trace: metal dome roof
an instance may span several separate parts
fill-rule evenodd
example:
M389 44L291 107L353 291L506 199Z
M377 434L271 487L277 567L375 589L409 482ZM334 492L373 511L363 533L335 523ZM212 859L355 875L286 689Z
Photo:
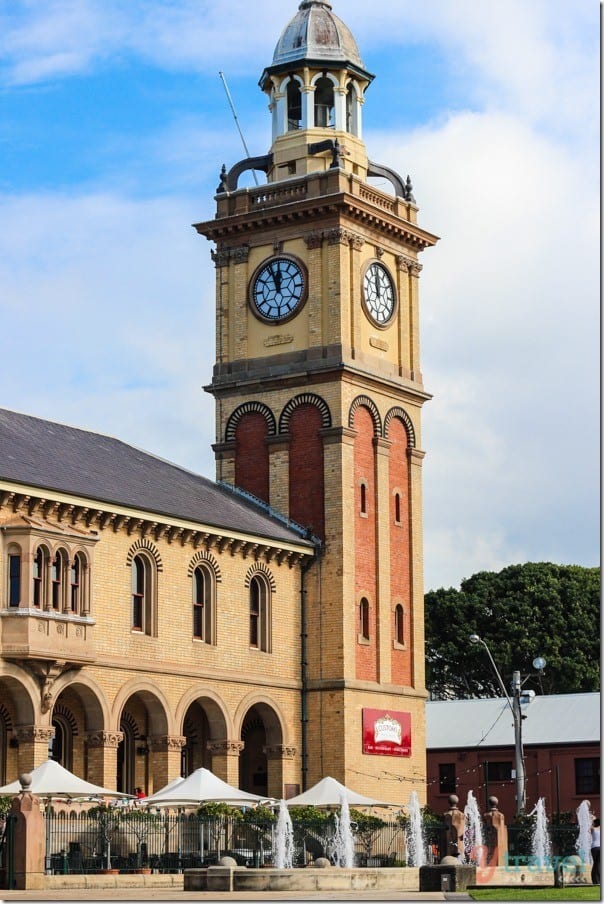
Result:
M357 44L350 30L338 17L333 14L331 4L320 0L304 0L300 5L297 13L283 31L275 49L271 68L304 60L347 63L364 70L364 65L360 56Z

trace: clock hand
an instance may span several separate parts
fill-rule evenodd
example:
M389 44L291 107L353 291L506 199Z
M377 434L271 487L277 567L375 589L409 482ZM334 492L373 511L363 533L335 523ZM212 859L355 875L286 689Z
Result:
M375 286L377 298L379 301L381 296L380 289L380 282L379 273L376 269L375 274Z
M280 270L277 265L271 265L271 271L273 278L274 284L277 292L280 293L281 289L282 275Z

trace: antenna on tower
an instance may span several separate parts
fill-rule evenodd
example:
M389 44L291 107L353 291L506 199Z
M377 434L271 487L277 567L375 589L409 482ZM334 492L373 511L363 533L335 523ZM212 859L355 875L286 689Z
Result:
M223 72L219 70L219 76L223 84L228 101L239 133L248 159L251 157L250 153L240 126L234 105L226 80ZM256 173L253 169L252 172L256 186L259 185Z

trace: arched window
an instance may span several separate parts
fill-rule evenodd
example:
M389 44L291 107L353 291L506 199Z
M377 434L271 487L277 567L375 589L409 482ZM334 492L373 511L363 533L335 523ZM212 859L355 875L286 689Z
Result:
M401 500L400 493L396 492L394 495L394 520L396 524L401 524Z
M13 547L9 549L8 560L8 603L9 607L18 607L21 600L21 553L18 547Z
M120 730L123 734L123 738L118 745L117 758L117 790L126 793L134 794L135 786L135 760L136 726L127 712L122 718L120 722Z
M57 762L65 768L71 771L73 766L72 758L73 748L72 728L68 720L60 716L55 716L52 720L52 725L55 732L54 736L49 743L49 758Z
M402 604L398 604L395 608L395 642L399 645L404 645L405 641L404 624L404 613Z
M322 77L316 81L315 98L315 127L335 128L335 120L334 86L331 80L326 77Z
M354 83L350 82L347 89L346 100L346 131L354 135L359 136L359 112L358 93Z
M291 80L287 86L287 127L288 131L300 129L302 116L302 97L299 83L295 80Z
M363 516L367 514L367 487L365 483L361 483L360 488L360 512Z
M144 555L136 555L132 562L132 629L152 636L153 630L152 607L152 567L150 562Z
M48 552L45 547L39 546L34 556L33 577L33 606L38 607L43 606L45 599L45 579L47 570Z
M359 607L359 636L364 640L370 640L369 619L369 603L366 598L362 598Z
M73 614L82 614L84 609L83 602L83 588L82 584L83 574L83 563L81 554L76 554L71 565L70 574L70 609Z
M53 610L62 611L64 599L64 576L66 559L65 554L62 550L58 550L52 562L51 577L51 604Z
M209 644L215 644L215 616L214 589L215 583L213 575L206 566L200 565L195 570L193 577L193 637Z
M250 581L250 646L270 653L270 589L263 577L256 575Z

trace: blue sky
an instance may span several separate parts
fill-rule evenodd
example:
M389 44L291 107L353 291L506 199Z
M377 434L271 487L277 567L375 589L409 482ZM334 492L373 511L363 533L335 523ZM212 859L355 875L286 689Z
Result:
M533 559L596 565L599 546L599 7L593 0L445 0L362 3L358 0L333 0L334 11L352 28L367 68L375 74L364 109L365 139L371 159L411 175L423 225L443 238L436 248L424 253L421 282L423 374L434 399L423 411L426 588L455 584L475 571ZM231 165L245 155L217 71L224 70L251 154L267 153L271 121L257 81L298 2L220 0L0 0L0 306L4 337L0 405L114 435L212 477L213 401L203 390L213 366L213 276L208 244L189 225L213 215L213 194L222 162Z

